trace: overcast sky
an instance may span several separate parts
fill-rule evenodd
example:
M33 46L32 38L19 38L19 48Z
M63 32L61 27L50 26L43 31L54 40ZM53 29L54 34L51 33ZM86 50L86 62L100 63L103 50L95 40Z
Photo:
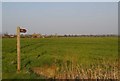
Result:
M56 34L54 33L61 34L117 34L118 32L118 3L116 2L30 2L11 2L5 3L6 2L2 3L2 32L7 32L11 34L15 34L16 32L16 27L19 26L26 28L29 31L26 33L30 34L32 33L51 34Z

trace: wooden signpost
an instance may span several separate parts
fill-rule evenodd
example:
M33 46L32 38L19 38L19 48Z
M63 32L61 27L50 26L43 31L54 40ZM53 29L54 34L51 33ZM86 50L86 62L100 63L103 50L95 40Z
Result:
M25 33L26 31L26 29L22 29L19 27L17 27L17 72L20 72L20 33Z

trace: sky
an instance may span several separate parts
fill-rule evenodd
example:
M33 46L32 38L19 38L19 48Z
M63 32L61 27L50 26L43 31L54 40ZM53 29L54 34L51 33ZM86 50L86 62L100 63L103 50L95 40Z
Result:
M37 33L46 34L69 34L117 34L118 32L118 3L116 2L3 2L2 5L2 31L3 33L7 32L11 34L15 34L16 32L16 27L19 26L22 28L26 28L27 30L27 34Z
M0 1L0 32L2 32L2 3Z
M120 1L120 0L0 0L3 2L116 2Z

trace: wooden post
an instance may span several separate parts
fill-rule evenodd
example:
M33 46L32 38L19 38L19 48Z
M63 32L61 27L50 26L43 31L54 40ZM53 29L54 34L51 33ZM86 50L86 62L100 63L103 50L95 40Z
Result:
M17 72L20 72L20 27L17 27Z

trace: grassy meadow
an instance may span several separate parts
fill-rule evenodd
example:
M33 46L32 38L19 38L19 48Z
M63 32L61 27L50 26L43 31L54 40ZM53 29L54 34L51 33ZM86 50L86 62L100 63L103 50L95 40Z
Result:
M91 79L118 79L118 38L116 37L70 37L64 38L66 37L60 38L21 38L21 72L19 73L18 74L16 70L17 66L16 39L17 38L3 38L2 41L2 75L3 79L42 79L46 78L65 79Z
M0 79L2 79L2 38L0 36Z

